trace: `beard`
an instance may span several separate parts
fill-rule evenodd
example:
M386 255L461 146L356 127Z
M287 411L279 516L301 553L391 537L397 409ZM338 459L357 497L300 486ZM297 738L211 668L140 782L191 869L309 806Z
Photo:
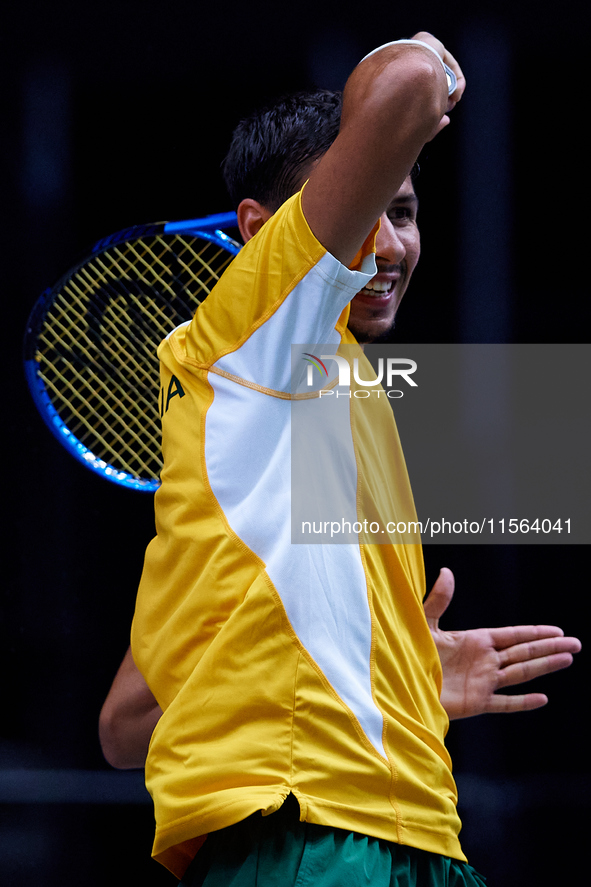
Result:
M396 314L392 319L389 325L378 333L370 329L370 324L366 327L363 323L357 324L354 319L348 323L348 328L355 337L359 344L382 344L387 343L395 328L396 322Z

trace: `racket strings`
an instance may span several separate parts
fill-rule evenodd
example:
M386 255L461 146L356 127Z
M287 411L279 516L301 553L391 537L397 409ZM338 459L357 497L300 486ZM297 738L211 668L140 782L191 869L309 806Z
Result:
M137 353L143 354L146 345L135 332L132 313L128 310L134 301L140 301L127 292L124 296L112 287L106 287L110 297L102 309L98 306L90 304L87 311L88 328L78 332L77 348L84 361L99 371L107 372L110 377L125 388L131 373L135 373L137 395L144 393L150 400L153 394L153 373L151 365L144 360L137 360ZM76 297L81 304L88 294L73 280L64 290L70 306ZM72 329L56 320L56 328L60 333L63 341L69 338ZM165 328L167 318L165 312L159 311L159 323L156 319L153 325L157 328ZM144 298L144 309L151 307Z
M39 333L35 357L40 375L55 409L68 428L94 456L117 469L143 479L157 480L161 469L160 438L160 419L158 411L159 371L156 346L172 329L189 319L232 259L231 253L212 242L182 234L156 235L108 247L83 264L62 286L48 309Z
M50 378L46 379L47 390L54 395L55 401L62 403L62 414L65 418L69 411L70 419L69 428L78 440L85 441L90 434L95 443L92 451L107 462L104 456L110 454L115 446L121 454L126 451L133 441L135 443L133 464L128 460L123 459L118 467L138 475L153 470L153 454L159 446L159 434L150 434L150 427L139 429L144 432L144 439L132 425L126 425L125 436L118 431L112 420L112 405L109 400L108 392L95 389L91 392L75 389L63 373L60 387ZM86 407L91 395L96 413L90 421Z
M204 257L205 249L197 251L184 247L174 252L174 262L177 266L176 274L170 263L171 255L169 245L161 237L156 239L159 249L146 249L146 244L130 244L125 252L115 249L119 262L119 267L123 270L127 270L130 279L138 279L149 286L161 285L173 299L180 295L179 285L182 272L186 273L185 285L193 283L198 286L190 293L193 299L199 292L204 298L208 293L210 288L201 276L195 277L192 269L196 260L199 264L202 275L204 271L216 281L217 276Z

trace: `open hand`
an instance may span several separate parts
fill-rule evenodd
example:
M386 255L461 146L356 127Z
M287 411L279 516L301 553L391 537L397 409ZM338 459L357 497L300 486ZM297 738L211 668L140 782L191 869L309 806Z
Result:
M512 695L496 693L501 689L526 682L540 676L568 667L573 662L573 655L582 648L578 638L566 637L561 629L555 626L534 625L487 628L463 631L445 631L439 628L439 620L446 610L453 596L455 583L452 571L444 567L424 603L425 614L440 657L443 671L443 683L441 701L450 719L473 716L484 713L525 711L539 708L549 701L541 692Z

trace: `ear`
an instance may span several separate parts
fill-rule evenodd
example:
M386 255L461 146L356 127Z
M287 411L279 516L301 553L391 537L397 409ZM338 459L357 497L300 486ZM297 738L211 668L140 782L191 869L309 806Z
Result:
M238 226L242 237L245 243L253 237L267 220L274 214L257 201L250 198L243 199L237 209Z

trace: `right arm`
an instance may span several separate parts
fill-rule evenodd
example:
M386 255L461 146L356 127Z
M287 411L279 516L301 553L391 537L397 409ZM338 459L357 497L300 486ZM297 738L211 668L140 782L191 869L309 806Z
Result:
M464 77L456 61L432 35L421 32L414 38L430 44L455 73L458 83L452 97L448 97L447 81L443 66L432 52L417 44L394 44L383 47L362 61L350 75L344 91L341 125L338 137L312 172L302 196L302 205L309 227L325 248L346 266L351 262L380 217L409 174L421 150L448 122L447 113L461 97L465 86Z

